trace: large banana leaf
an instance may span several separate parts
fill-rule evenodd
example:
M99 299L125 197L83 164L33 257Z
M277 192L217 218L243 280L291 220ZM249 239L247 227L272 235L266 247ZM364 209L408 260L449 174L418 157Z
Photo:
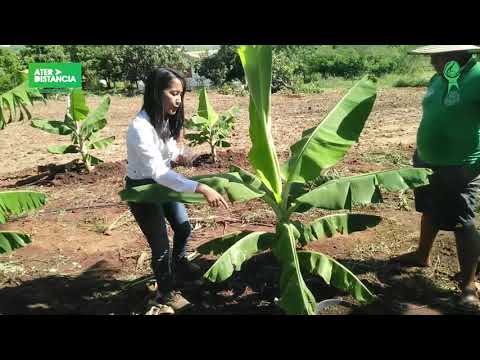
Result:
M213 243L203 247L202 251L206 252L208 248L215 253L222 252L222 254L204 275L205 278L213 282L220 282L226 280L232 275L234 271L240 271L243 263L259 252L269 249L272 245L275 235L271 233L259 232L251 232L231 235L224 238L217 239L212 241ZM232 244L228 249L224 250L226 244Z
M209 126L212 127L218 119L219 117L217 113L215 112L208 99L207 91L205 87L200 90L199 99L199 104L197 112L198 116L202 118L206 119Z
M298 231L292 223L282 223L277 226L277 235L278 237L273 246L273 250L274 254L280 262L282 267L282 272L280 282L281 297L279 303L282 308L287 314L300 315L311 315L315 314L316 302L313 295L306 285L302 276L296 249L296 241L300 235Z
M14 232L4 231L0 231L0 254L4 254L14 250L25 246L31 242L31 238L27 234Z
M249 130L252 147L249 153L248 158L261 180L273 194L277 203L280 203L282 199L282 184L279 164L270 130L271 126L270 116L271 100L272 58L272 51L271 46L242 46L238 51L248 84L250 94L249 109L250 125Z
M301 234L299 240L302 245L306 245L310 242L333 237L336 233L345 234L350 234L356 232L362 231L370 227L373 227L380 223L381 217L373 215L357 214L336 214L320 218L306 225L299 223L297 227Z
M286 164L286 173L287 183L296 182L304 183L319 176L321 171L334 165L343 158L352 145L357 142L366 121L371 111L376 98L376 88L374 82L366 76L356 84L341 100L319 125L303 132L301 140L291 146L291 157Z
M120 194L122 200L130 202L143 203L141 202L159 203L168 202L199 203L206 203L204 196L197 193L180 193L158 184L145 185L123 190ZM220 193L226 194L231 202L242 201L247 201L255 198L259 198L264 196L263 192L258 191L251 189L245 185L240 177L237 173L229 173L225 174L220 174L192 177L191 179L205 184L210 186Z
M31 120L31 126L53 134L60 135L70 135L74 130L63 122L59 121L51 121L44 119L36 118Z
M7 221L7 217L11 215L21 215L26 212L37 209L46 204L47 200L46 195L42 193L29 191L10 191L8 192L0 192L0 223L4 223Z
M215 255L221 255L233 245L240 240L246 236L252 233L252 231L244 231L242 232L232 233L212 240L205 243L196 248L196 251L201 254L206 255L212 254Z
M248 186L254 190L263 192L268 193L273 195L269 189L263 184L261 180L254 175L249 172L248 171L241 168L238 166L234 165L230 167L230 171L238 173L242 180L245 185Z
M230 170L237 173L242 178L243 184L253 191L256 192L263 192L264 194L263 199L271 206L273 211L276 213L277 217L282 217L282 212L285 212L281 207L275 200L273 193L267 188L263 182L254 175L243 169L237 166L231 166Z
M82 124L80 130L80 134L83 138L87 139L91 137L93 133L97 132L106 126L107 122L106 117L110 104L110 97L104 97L98 107L93 111L88 113L88 115Z
M401 191L426 185L429 183L428 176L432 170L420 168L406 168L397 170L385 171L344 178L330 181L294 200L295 205L293 205L289 212L304 212L313 207L332 210L351 209L353 205L366 205L372 203L377 203L382 201L380 190L380 186L384 187L386 191Z
M0 129L3 129L9 123L17 120L17 109L19 109L21 116L19 120L23 120L24 116L23 113L27 114L27 119L31 119L31 115L26 106L32 106L32 100L37 99L45 101L37 89L31 89L27 87L27 82L24 82L14 88L0 95ZM8 109L10 114L7 116L5 110Z
M89 109L86 103L85 96L82 90L76 89L78 90L73 90L70 96L70 114L72 119L77 122L82 121L86 118L89 113Z
M302 271L322 277L326 283L351 294L357 301L364 302L371 302L376 298L355 275L340 263L328 256L317 252L305 251L298 251L298 258Z

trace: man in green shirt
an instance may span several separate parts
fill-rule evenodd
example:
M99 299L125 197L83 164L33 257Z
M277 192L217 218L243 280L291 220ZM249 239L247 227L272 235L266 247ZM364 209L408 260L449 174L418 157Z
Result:
M431 63L437 73L432 78L423 101L423 114L417 135L417 150L413 158L414 166L433 169L429 185L415 190L416 210L422 213L420 238L418 250L401 256L397 260L405 264L426 267L430 265L430 254L434 240L439 230L454 231L459 258L462 294L459 305L480 310L480 302L475 285L477 267L480 255L480 237L474 223L477 198L480 187L480 65L472 53L480 50L476 45L431 45L412 50L413 54L431 55Z

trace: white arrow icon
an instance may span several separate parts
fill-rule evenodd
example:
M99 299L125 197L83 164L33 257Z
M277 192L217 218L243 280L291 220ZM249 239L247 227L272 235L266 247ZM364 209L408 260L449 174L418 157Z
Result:
M57 69L54 71L56 71L56 75L62 74L61 73L61 71Z

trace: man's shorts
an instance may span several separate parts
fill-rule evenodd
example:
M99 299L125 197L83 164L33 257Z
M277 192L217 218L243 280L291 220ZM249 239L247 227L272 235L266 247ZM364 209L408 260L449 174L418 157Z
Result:
M465 225L474 224L475 212L477 208L478 194L480 190L480 176L479 171L467 166L432 166L420 160L416 151L413 158L413 163L414 167L429 168L433 170L433 174L429 176L430 185L425 186L414 189L416 211L430 215L434 224L441 230L452 231L462 229Z

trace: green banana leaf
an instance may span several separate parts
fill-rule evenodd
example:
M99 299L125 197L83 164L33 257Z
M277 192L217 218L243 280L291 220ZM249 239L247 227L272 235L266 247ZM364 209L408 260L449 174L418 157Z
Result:
M111 136L111 137L100 139L93 142L89 144L89 148L92 149L104 149L110 145L111 144L112 144L115 139L115 136Z
M0 254L4 254L14 250L25 246L31 242L31 238L27 234L15 232L4 231L0 231Z
M17 105L14 99L13 93L13 89L9 91L3 94L2 93L2 98L0 100L3 100L3 106L1 107L5 107L9 109L10 113L10 118L16 118L16 109Z
M96 157L90 154L86 154L86 161L90 164L94 166L100 164L104 162L103 160Z
M146 202L152 203L175 202L181 202L189 204L196 203L206 203L206 199L203 195L196 193L180 193L158 184L145 185L123 190L120 193L121 199L124 201L139 203ZM253 190L243 184L241 177L236 173L229 173L225 174L218 174L192 177L191 179L205 184L213 188L221 194L226 194L231 202L246 201L264 196L263 192Z
M72 91L70 97L70 115L72 119L76 122L82 121L86 118L89 113L89 109L86 103L85 96L82 90L77 89Z
M277 239L274 244L272 249L274 254L280 262L282 267L280 282L281 297L279 301L279 305L287 314L298 315L314 315L316 310L316 302L314 296L308 288L305 283L300 269L299 260L297 256L296 241L301 235L292 223L283 223L277 225Z
M300 234L299 242L303 245L305 245L313 241L321 240L332 237L339 233L344 235L365 230L368 228L373 227L379 224L381 220L381 217L373 215L357 214L336 214L334 215L325 216L307 224L296 224Z
M241 178L244 184L250 188L254 191L264 192L265 194L270 195L273 200L274 198L273 193L268 189L260 179L251 173L235 165L234 165L230 167L231 172L233 172L238 173L238 174Z
M285 164L287 183L296 182L304 183L319 176L322 171L338 163L346 154L352 145L357 142L376 99L376 87L374 82L366 76L354 86L348 92L319 125L303 132L301 140L291 146L291 159Z
M60 145L58 146L51 146L47 148L47 151L50 153L55 154L59 154L76 153L80 152L78 146L74 145Z
M201 131L206 124L208 124L208 119L206 119L197 115L193 115L185 124L185 128L194 130L199 131ZM188 134L186 135L190 135L192 134Z
M282 217L283 210L279 204L275 200L273 193L265 186L263 182L254 175L247 171L237 166L231 166L230 171L238 173L242 180L243 184L253 191L256 192L261 192L265 195L261 198L268 203L272 208L272 210L276 213L277 217Z
M238 241L248 235L252 233L252 231L245 231L241 232L233 233L217 238L213 239L197 247L196 250L199 253L205 255L213 254L214 255L220 255L222 254Z
M46 204L47 198L45 194L39 192L27 191L10 191L6 192L0 192L0 223L6 223L8 216L13 215L21 215L25 213L39 208Z
M207 91L205 87L200 90L199 99L199 104L197 112L198 116L207 120L209 127L212 127L217 121L219 117L217 113L215 112L208 99Z
M225 117L225 121L227 121L231 118L235 117L239 114L240 110L240 108L238 105L234 105L223 114L221 115Z
M102 129L106 126L107 122L106 116L108 112L110 104L110 97L104 97L98 107L94 111L90 112L86 118L83 122L80 129L80 134L83 138L88 139L96 132Z
M68 135L72 133L73 129L71 128L63 122L59 121L51 121L44 119L36 118L31 120L31 126L53 134L60 135Z
M204 275L205 278L212 282L220 282L226 280L232 275L234 271L240 271L243 263L255 255L259 252L269 249L272 245L274 238L274 234L262 232L251 232L249 233L233 234L226 237L213 240L203 247L201 251L204 253L208 250L215 253L223 252L222 254ZM225 250L227 244L231 245Z
M222 148L227 148L231 147L231 144L228 142L224 140L218 140L215 144L215 146Z
M271 105L272 54L271 46L253 45L255 46L241 46L238 51L248 84L250 94L249 109L250 125L249 130L252 147L248 155L248 159L262 181L273 194L277 203L281 203L282 199L282 186L280 168L273 141L271 134L271 121L270 117Z
M20 121L24 119L24 112L29 120L31 115L26 106L32 106L32 100L41 100L45 102L45 99L41 95L37 89L31 89L27 87L27 82L25 81L19 85L4 93L0 94L0 129L5 128L7 124L17 120L17 109L20 109ZM4 109L8 109L9 113L8 117Z
M201 144L208 141L210 139L205 134L201 133L192 133L190 134L185 134L185 139L189 140L191 143L191 145L195 146L199 144Z
M77 124L69 112L67 112L64 117L64 124L68 127L72 129L78 130L77 129Z
M305 212L313 207L332 210L351 209L353 205L366 205L372 203L378 203L382 201L382 197L380 191L380 186L384 187L386 191L401 191L422 186L429 184L428 177L432 172L428 169L418 168L404 168L404 169L385 171L343 178L342 179L332 180L309 192L300 196L294 200L294 205L290 208L289 212Z
M366 303L373 301L375 297L361 281L350 271L340 263L328 256L317 252L305 251L298 251L298 259L303 273L308 273L322 277L326 283L350 294L358 301Z

